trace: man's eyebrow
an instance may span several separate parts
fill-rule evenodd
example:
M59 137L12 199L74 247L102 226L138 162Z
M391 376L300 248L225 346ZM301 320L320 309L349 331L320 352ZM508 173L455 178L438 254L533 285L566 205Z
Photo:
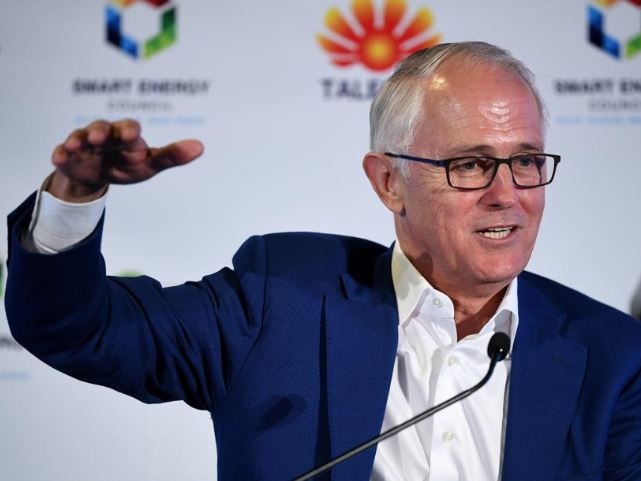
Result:
M492 145L482 144L476 145L460 146L447 150L445 157L455 157L469 155L481 155L494 156L496 149ZM517 146L514 153L529 152L535 151L538 152L543 152L542 144L525 142Z
M534 151L543 152L543 145L538 143L536 144L524 143L519 146L520 150Z

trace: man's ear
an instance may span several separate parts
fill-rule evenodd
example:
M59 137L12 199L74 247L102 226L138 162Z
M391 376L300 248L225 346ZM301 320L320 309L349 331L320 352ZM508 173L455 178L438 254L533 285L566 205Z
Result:
M368 152L363 159L363 169L377 195L386 207L394 213L402 216L404 212L403 191L403 176L398 170L394 168L393 160L385 155L375 152Z

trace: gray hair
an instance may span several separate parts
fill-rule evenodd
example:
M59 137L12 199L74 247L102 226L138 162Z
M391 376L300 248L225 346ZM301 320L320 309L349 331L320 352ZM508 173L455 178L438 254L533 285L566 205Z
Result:
M532 91L543 123L545 123L546 113L544 104L535 84L533 73L519 60L512 56L509 51L488 43L475 42L446 43L415 52L400 63L393 74L383 85L374 98L370 110L370 149L377 152L394 151L406 152L413 142L417 123L420 116L425 90L425 80L436 73L445 62L455 57L461 57L474 64L495 66L517 74ZM395 165L403 174L407 175L407 163L401 159L395 159Z

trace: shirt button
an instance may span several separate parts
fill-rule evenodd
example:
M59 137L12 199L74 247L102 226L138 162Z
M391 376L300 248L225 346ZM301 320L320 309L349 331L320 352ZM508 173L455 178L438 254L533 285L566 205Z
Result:
M450 442L454 440L455 436L456 435L452 432L450 431L446 431L442 433L441 438L444 443Z
M438 307L436 308L440 308L444 305L443 304L442 300L438 298L434 298L433 301L434 306Z
M447 361L447 365L450 367L452 367L458 364L458 358L455 356L450 356Z

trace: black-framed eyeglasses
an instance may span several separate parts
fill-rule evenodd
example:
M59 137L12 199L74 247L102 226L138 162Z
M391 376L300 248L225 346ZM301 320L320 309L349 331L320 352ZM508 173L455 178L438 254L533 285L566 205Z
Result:
M514 185L524 189L540 187L551 183L554 178L557 166L561 159L560 155L541 153L530 153L518 154L508 158L498 158L486 156L465 156L439 160L435 160L408 155L385 152L385 156L430 164L445 168L448 184L452 187L464 190L476 190L488 187L492 182L501 164L506 164L510 169Z

